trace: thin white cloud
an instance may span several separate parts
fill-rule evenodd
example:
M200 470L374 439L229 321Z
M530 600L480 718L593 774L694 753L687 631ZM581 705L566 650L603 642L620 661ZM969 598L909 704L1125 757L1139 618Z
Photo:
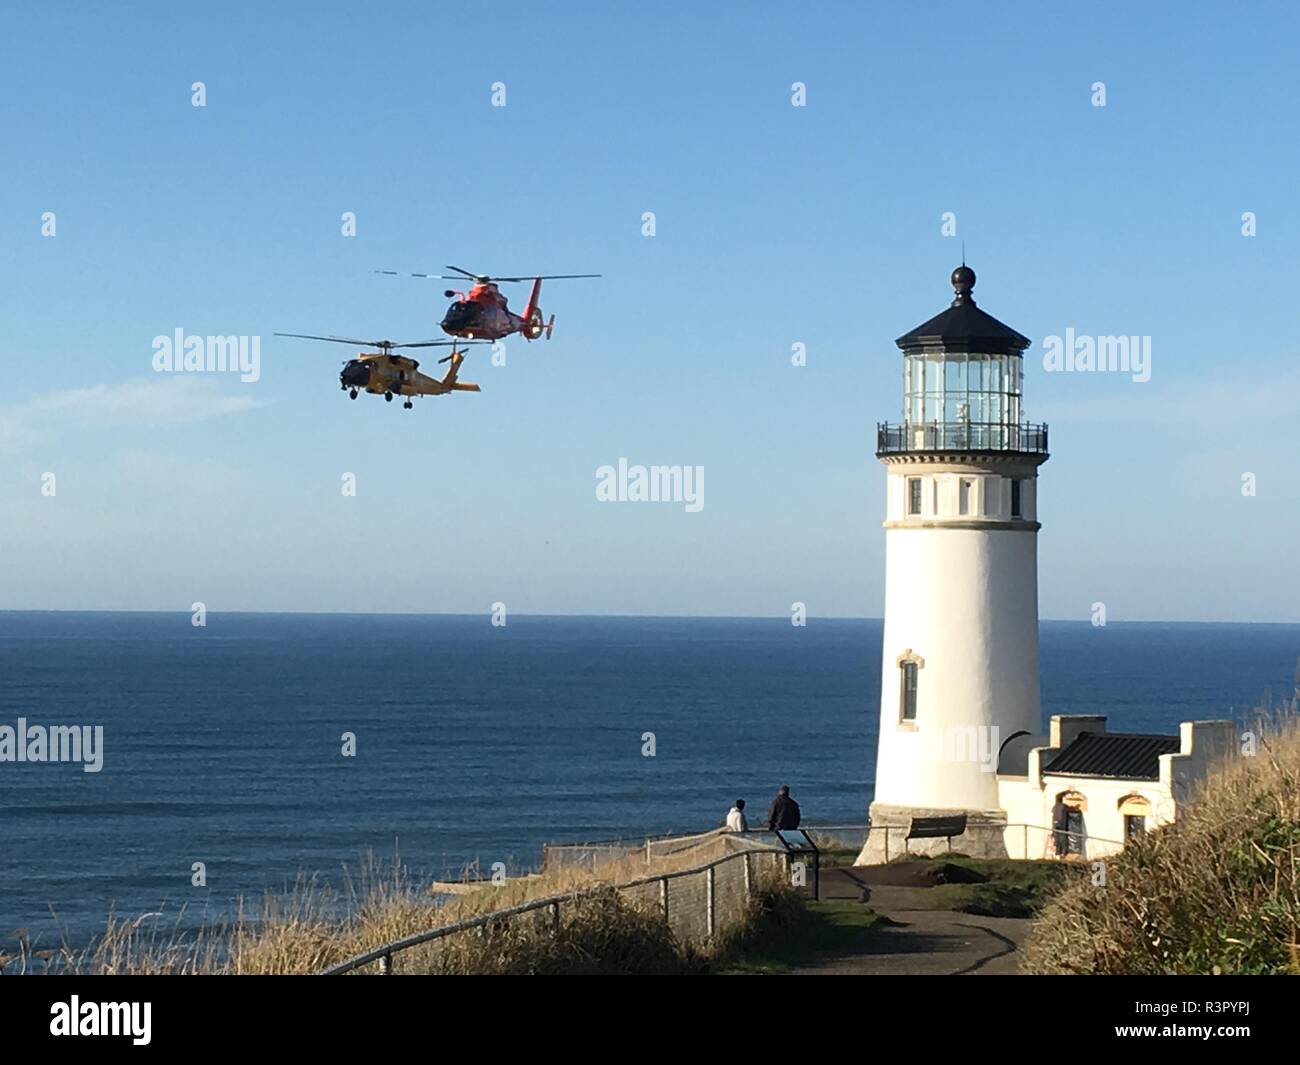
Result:
M123 428L159 428L194 423L244 412L261 405L260 400L221 387L217 382L194 376L169 376L156 379L134 379L112 385L103 384L48 393L14 405L0 408L0 447L14 449L39 440L63 436L75 431Z

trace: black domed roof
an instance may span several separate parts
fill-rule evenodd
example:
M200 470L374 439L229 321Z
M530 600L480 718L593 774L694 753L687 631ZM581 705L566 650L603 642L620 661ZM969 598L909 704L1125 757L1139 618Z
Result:
M905 352L946 350L996 354L1018 354L1032 343L1029 339L977 307L971 293L976 281L975 271L963 264L952 272L951 279L956 295L950 307L897 339L896 344Z

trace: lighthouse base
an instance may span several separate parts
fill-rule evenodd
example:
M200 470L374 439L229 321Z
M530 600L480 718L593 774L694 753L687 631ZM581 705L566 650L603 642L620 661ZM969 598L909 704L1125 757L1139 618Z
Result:
M1000 810L985 811L908 807L872 802L869 813L870 827L865 844L854 864L858 866L882 864L908 855L935 856L952 852L975 858L1009 858L1005 839L1007 824L1005 812ZM964 831L957 821L965 817Z

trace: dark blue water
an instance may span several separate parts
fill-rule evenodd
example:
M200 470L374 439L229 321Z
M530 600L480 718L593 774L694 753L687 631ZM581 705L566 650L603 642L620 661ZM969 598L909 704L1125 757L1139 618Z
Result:
M535 866L543 841L628 837L717 825L737 795L761 813L778 783L789 782L809 821L861 823L871 797L879 691L880 621L812 621L802 630L783 620L511 617L504 629L482 617L211 615L206 628L192 628L188 614L0 613L0 723L103 724L104 769L93 775L72 764L0 764L0 949L18 928L79 941L103 927L105 916L187 907L187 924L217 918L234 899L284 884L304 869L335 881L368 852L400 858L418 872L452 876L471 860ZM1114 728L1168 732L1181 720L1245 713L1267 688L1288 695L1300 645L1300 626L1043 624L1042 671L1045 712L1108 712ZM207 888L190 887L192 863L206 863ZM344 732L357 735L357 757L340 755ZM644 732L654 732L656 756L642 756Z

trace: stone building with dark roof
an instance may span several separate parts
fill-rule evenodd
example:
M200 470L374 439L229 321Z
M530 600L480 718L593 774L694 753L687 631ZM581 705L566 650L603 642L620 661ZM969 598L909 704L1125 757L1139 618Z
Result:
M1235 725L1228 720L1181 723L1177 736L1108 732L1104 715L1054 715L1047 736L1010 736L1000 751L997 773L999 801L1008 821L1004 842L1009 857L1097 857L1116 852L1132 836L1173 822L1178 809L1213 762L1230 754L1236 743Z

